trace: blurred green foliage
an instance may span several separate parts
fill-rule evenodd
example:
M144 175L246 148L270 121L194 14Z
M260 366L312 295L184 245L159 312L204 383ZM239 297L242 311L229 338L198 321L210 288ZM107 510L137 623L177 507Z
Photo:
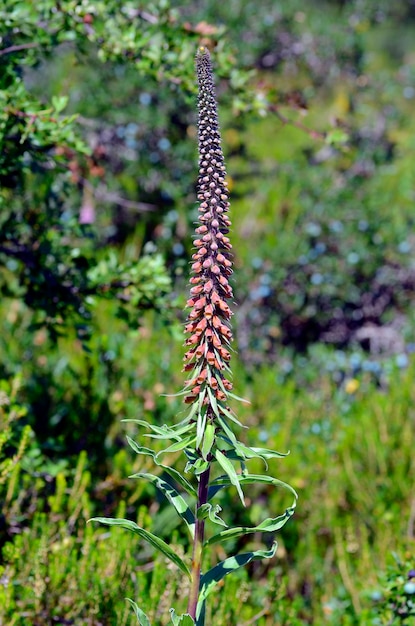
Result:
M226 580L214 608L215 624L357 625L387 624L412 597L403 590L414 555L413 453L414 217L414 2L381 0L260 2L240 0L181 3L0 0L0 280L1 304L0 362L2 427L0 544L3 548L0 579L0 624L129 624L124 595L135 598L156 621L172 603L180 607L185 591L177 574L140 547L131 550L130 537L111 529L112 550L100 531L84 526L91 515L124 515L168 536L176 527L152 489L124 478L140 470L125 448L125 433L135 434L118 420L145 415L160 423L170 423L180 410L179 399L159 397L181 388L181 322L195 209L195 131L193 61L195 47L200 40L214 49L222 127L232 195L238 365L235 378L237 393L253 402L240 416L251 428L252 440L292 453L277 469L300 492L301 504L269 569L254 565L234 581ZM252 494L251 513L280 510L279 497L262 490ZM223 509L247 516L224 498ZM390 552L399 553L403 565L391 563Z

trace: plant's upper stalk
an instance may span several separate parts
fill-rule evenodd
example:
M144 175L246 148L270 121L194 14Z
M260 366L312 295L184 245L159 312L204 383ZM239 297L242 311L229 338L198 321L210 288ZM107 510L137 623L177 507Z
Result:
M232 388L228 363L230 359L229 345L233 337L229 323L232 313L227 302L233 295L229 280L232 270L230 255L231 246L228 236L230 221L227 215L229 206L225 167L218 122L217 108L210 52L204 47L199 47L196 57L196 66L199 91L198 104L199 174L198 180L199 220L194 245L196 250L193 256L190 298L186 304L191 308L185 329L190 335L185 342L189 348L184 357L184 369L193 373L185 383L186 394L185 402L190 404L201 400L211 421L217 413L216 403L223 404L227 399L227 394Z

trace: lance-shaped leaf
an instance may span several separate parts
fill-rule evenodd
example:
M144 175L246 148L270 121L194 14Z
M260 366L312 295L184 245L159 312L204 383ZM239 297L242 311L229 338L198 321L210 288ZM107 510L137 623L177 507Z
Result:
M257 532L275 532L281 529L294 513L295 505L287 508L283 514L274 518L268 518L255 527L236 527L227 529L216 534L206 541L204 545L206 546L243 536Z
M192 618L189 614L183 614L179 616L178 616L173 608L171 610L170 608L171 619L174 626L195 626L195 623Z
M205 542L206 546L256 532L275 532L281 529L294 513L296 507L297 495L294 489L289 485L277 479L268 476L258 475L237 475L241 484L252 484L259 483L270 484L276 486L282 486L287 489L293 494L294 498L292 505L286 509L284 513L274 518L267 518L255 527L236 527L227 529L213 536ZM230 486L231 482L229 476L223 476L213 480L210 489L214 493L224 486ZM211 491L208 496L211 497Z
M139 608L135 602L128 598L126 598L126 599L131 605L137 618L139 626L151 626L150 622L144 612Z
M241 423L231 411L231 410L221 405L220 406L220 412L222 413L229 419L235 423L240 427L243 428L248 428L247 426Z
M159 462L156 458L156 453L152 449L145 447L139 446L134 440L127 436L127 440L132 449L138 454L142 454L144 455L151 456L155 464L159 466L175 480L188 494L192 496L197 497L197 493L195 488L182 476L182 474L175 469L169 466L167 466ZM135 478L135 475L132 475L131 478Z
M239 479L240 477L236 472L231 462L227 458L220 450L215 450L215 456L218 462L226 473L229 478L230 482L236 487L238 494L242 502L243 506L245 506L244 496L241 488Z
M242 475L237 475L239 480L240 484L244 485L253 484L267 484L286 489L292 493L296 502L298 496L295 490L288 484L276 478L266 475L244 474ZM211 499L219 490L232 484L228 476L220 476L213 480L210 485L208 495L208 499Z
M192 538L194 537L195 527L195 520L193 512L192 512L184 499L176 490L168 480L148 473L138 473L133 476L139 478L144 478L154 484L166 497L176 510L179 515L185 522Z
M244 398L238 396L232 393L228 392L228 395L234 399L238 401L242 402L246 404L250 404L252 403L248 400Z
M215 396L211 388L207 386L207 390L209 398L210 404L212 408L215 415L218 416L219 414L218 404Z
M201 450L203 458L207 461L207 457L211 450L215 439L215 427L212 423L208 423L205 428Z
M145 426L151 429L155 434L145 434L144 436L151 438L158 439L171 439L179 437L184 434L191 431L193 429L193 425L188 423L189 421L188 419L186 423L182 423L169 428L167 425L160 426L152 425L144 421L140 420L135 420L136 423L142 426Z
M165 454L180 451L187 447L189 447L196 442L196 437L189 436L182 439L174 443L156 454L155 459L157 461L159 457Z
M198 407L193 405L188 413L185 418L178 423L171 426L166 425L160 426L155 425L143 420L128 418L121 420L123 422L128 422L137 424L140 426L146 427L161 435L164 433L171 432L173 433L189 424L195 413Z
M247 446L238 441L236 441L234 445L234 450L230 451L228 455L229 458L242 461L249 460L255 458L260 458L264 463L267 469L268 468L267 459L276 458L283 458L288 455L270 449L260 448L255 448Z
M186 574L190 577L190 572L187 566L181 558L174 552L170 546L161 539L155 535L137 525L136 523L130 520L114 518L95 517L87 521L95 521L110 526L119 526L128 530L139 536L150 544L174 563Z
M201 622L200 620L203 614L204 604L208 596L214 589L217 584L227 575L254 560L261 559L268 559L274 557L277 547L276 541L270 550L259 550L251 552L239 554L235 556L226 559L211 569L202 576L200 582L200 589L196 615L196 622L198 626L203 626L203 617Z
M196 432L197 433L196 440L196 448L198 449L203 439L205 428L206 427L207 415L206 411L201 411L198 415L197 421Z
M228 425L225 419L221 415L217 418L222 428L224 433L231 443L232 448L236 446L238 442L232 430Z

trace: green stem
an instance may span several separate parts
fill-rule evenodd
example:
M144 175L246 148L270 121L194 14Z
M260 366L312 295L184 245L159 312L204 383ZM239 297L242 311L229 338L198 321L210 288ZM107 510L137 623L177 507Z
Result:
M196 612L199 593L203 549L205 520L196 519L192 559L191 584L187 612L196 622ZM210 471L210 465L200 476L198 491L198 496L196 508L196 513L201 506L207 503Z

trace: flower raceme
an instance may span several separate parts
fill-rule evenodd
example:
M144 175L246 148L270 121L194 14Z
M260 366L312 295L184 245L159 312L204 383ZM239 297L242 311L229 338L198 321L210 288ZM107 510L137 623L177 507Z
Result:
M200 400L203 393L202 404L206 406L206 415L212 419L217 411L213 405L216 401L225 402L232 385L228 363L230 359L229 347L232 340L232 332L230 326L231 311L227 301L234 296L228 279L232 273L232 263L230 257L231 246L228 235L231 222L228 217L229 203L225 168L218 122L217 108L211 61L209 51L204 47L199 47L196 57L196 64L199 92L198 105L199 174L198 179L199 223L196 229L195 250L193 257L190 297L187 304L191 309L184 329L189 335L185 342L189 349L184 356L184 370L193 373L185 383L185 402L189 404Z
M128 438L131 447L137 454L150 456L161 471L154 474L139 472L132 477L147 479L163 493L187 527L192 543L191 567L163 540L130 520L105 518L92 518L104 524L124 527L155 547L190 578L187 613L180 616L170 609L173 626L205 626L205 600L225 576L253 560L273 558L277 545L275 541L269 550L260 549L227 557L207 571L202 571L204 552L209 546L254 533L274 533L281 529L294 513L297 496L293 488L280 480L267 475L250 474L246 463L253 459L261 459L267 467L267 460L286 456L273 450L249 446L238 440L233 430L235 424L243 427L227 403L228 396L237 399L232 392L231 371L229 366L232 335L230 321L232 314L228 302L233 296L229 279L232 273L231 246L228 236L230 224L228 216L229 204L225 169L218 123L217 109L210 55L206 48L200 47L195 58L199 91L198 103L199 169L198 186L199 218L194 245L188 319L185 326L187 351L184 358L184 370L188 373L183 392L190 411L181 422L172 426L155 424L140 419L130 420L151 430L147 437L174 442L161 450L155 450ZM259 525L230 527L220 515L221 507L211 502L222 488L235 487L241 502L246 507L243 486L259 484L283 488L291 493L293 500L281 515L266 518ZM187 461L183 474L175 468L161 461L164 454L184 451ZM130 600L140 625L150 626L150 621L134 601ZM212 467L223 473L210 477ZM195 480L189 480L183 475L191 473ZM235 461L240 467L239 473L234 465ZM209 531L205 538L205 522ZM189 503L193 500L195 504L193 510Z

